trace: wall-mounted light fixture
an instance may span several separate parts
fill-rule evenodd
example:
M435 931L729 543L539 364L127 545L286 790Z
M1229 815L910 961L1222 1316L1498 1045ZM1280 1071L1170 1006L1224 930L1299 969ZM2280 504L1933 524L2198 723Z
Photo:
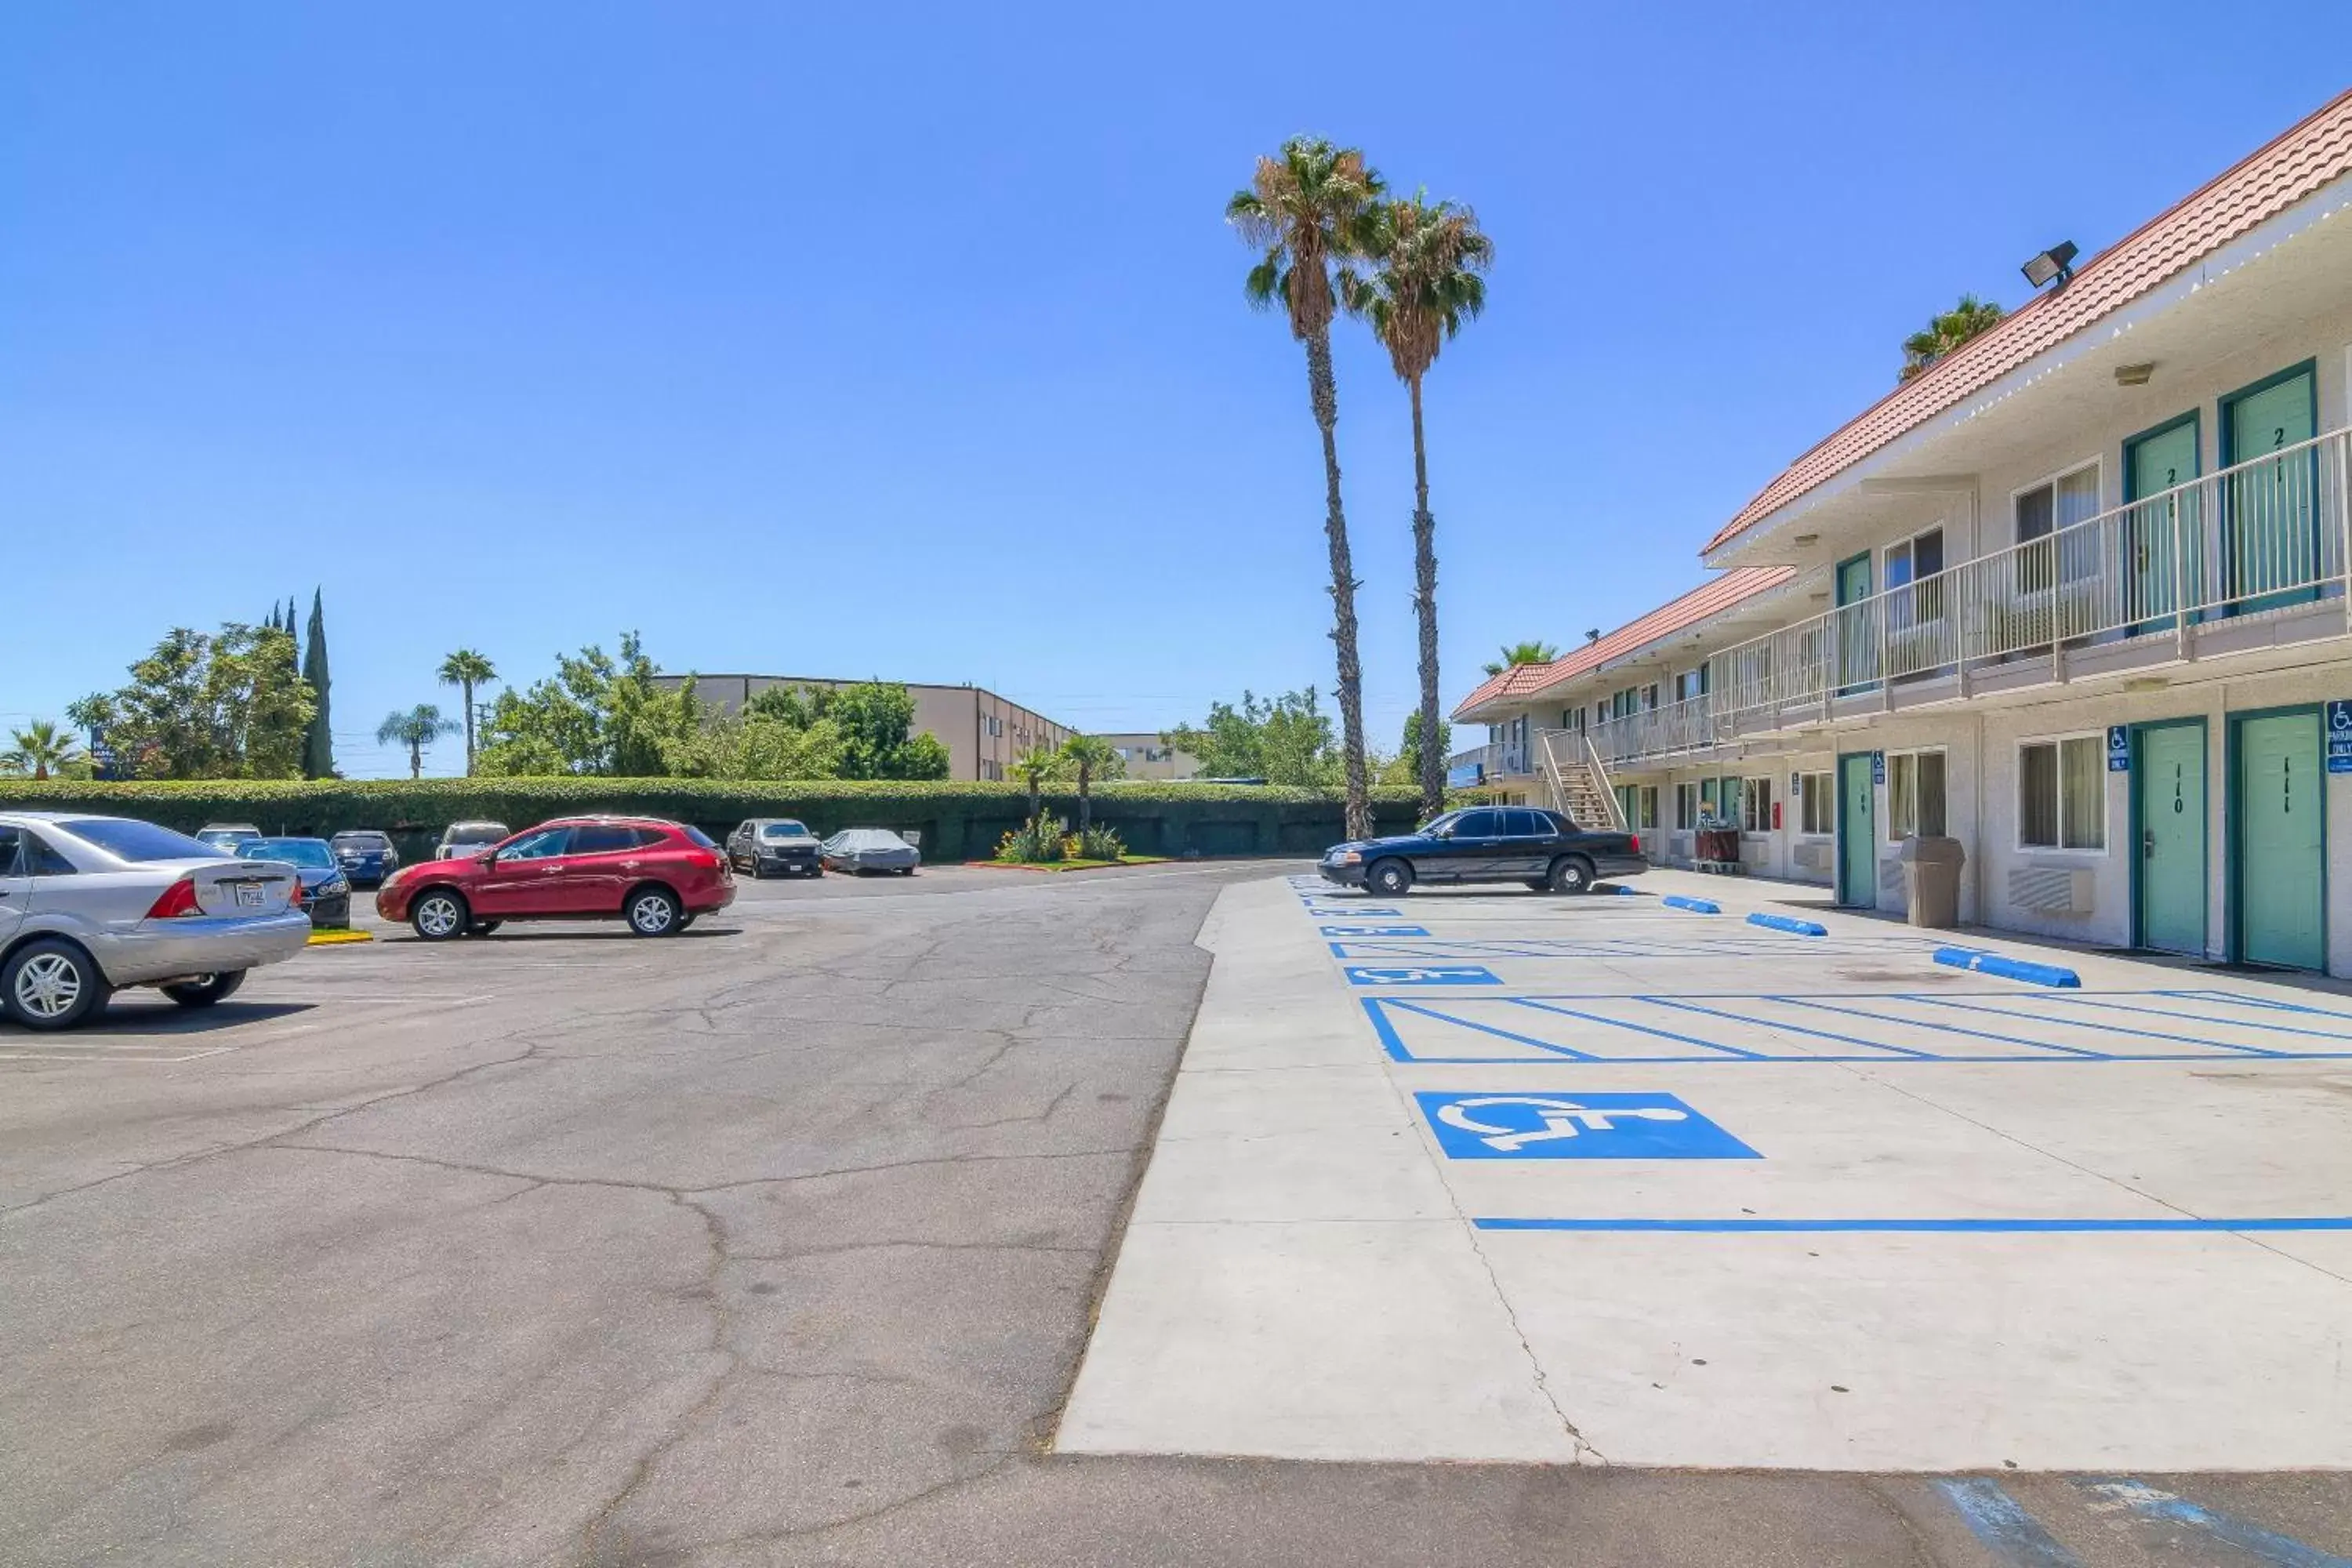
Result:
M2022 266L2021 270L2030 285L2037 289L2055 279L2062 288L2072 277L2071 263L2079 252L2072 241L2065 241L2034 257Z
M1794 536L1793 542L1794 545L1801 548L1811 546L1819 542L1820 537L1819 533L1804 533Z
M2150 380L2156 367L2155 361L2137 363L2118 365L2114 369L2114 379L2118 385L2136 386L2147 384Z

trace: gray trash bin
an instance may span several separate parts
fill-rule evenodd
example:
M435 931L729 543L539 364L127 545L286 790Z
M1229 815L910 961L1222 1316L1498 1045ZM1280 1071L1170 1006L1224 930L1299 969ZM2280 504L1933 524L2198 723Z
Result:
M1896 858L1902 866L1906 895L1908 924L1917 928L1951 929L1959 925L1958 904L1960 872L1966 858L1961 842L1948 837L1914 837L1905 839Z

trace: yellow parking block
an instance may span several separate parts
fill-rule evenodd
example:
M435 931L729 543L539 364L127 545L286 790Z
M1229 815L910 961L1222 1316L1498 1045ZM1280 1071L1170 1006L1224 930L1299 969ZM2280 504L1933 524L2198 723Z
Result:
M314 930L308 938L308 945L330 945L373 941L373 933L364 930L342 929L339 930Z

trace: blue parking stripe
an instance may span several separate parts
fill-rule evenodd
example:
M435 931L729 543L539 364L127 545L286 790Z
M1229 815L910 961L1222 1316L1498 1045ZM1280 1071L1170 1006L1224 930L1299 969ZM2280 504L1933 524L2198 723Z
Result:
M2261 1029L2267 1032L2326 1039L2352 1047L2352 1033L2303 1028L2265 1022L2242 1022L2137 1006L2105 999L2095 994L2091 995L2071 995L2051 998L2057 1001L2094 1004L2110 1010L2162 1017L2177 1022L2218 1024ZM2284 1054L2253 1047L2231 1047L2272 1055Z
M1811 1007L1880 1021L1941 1031L2011 1046L2023 1046L2094 1059L2110 1059L2107 1054L2067 1047L2053 1046L2027 1039L1927 1020L1916 1020L1866 1011L1805 997L1783 995L1774 998L1796 1005ZM1985 1058L1945 1058L1933 1053L1916 1053L1943 1059L1966 1061L1997 1059ZM1894 999L1923 1003L1931 999L1906 994Z
M2131 1027L2100 1020L2084 1025L2104 1032L2203 1047L2210 1050L2226 1051L2259 1057L2274 1058L2288 1054L2259 1047L2240 1046L2221 1041ZM2021 1016L1987 1005L1964 1003L1955 998L1941 997L1933 999L1943 1005L2004 1017L2017 1018ZM2035 998L2038 1003L2051 998Z
M1639 999L1654 1005L1704 1014L1759 1027L1819 1037L1873 1049L1901 1049L1883 1047L1879 1043L1830 1031L1815 1029L1802 1026L1757 1018L1703 1006L1694 1002L1658 995L1645 995ZM1742 1052L1750 1056L1767 1056L1774 1053Z
M1994 1217L1943 1218L1662 1218L1646 1216L1571 1217L1481 1216L1470 1221L1479 1230L1717 1234L2219 1234L2352 1231L2352 1215L2299 1216L2100 1218Z
M1935 1483L1974 1535L2005 1568L2082 1568L2081 1561L2063 1546L1992 1479L1979 1477L1943 1479Z
M2268 1009L2305 1014L2352 1022L2352 1014L2300 1004L2295 1004L2225 991L2207 989L2158 991L2151 994L2187 998L2203 998Z
M1735 1058L1765 1059L1762 1054L1720 1044L1707 1039L1559 1005L1549 1000L1527 997L1507 999L1519 1005L1680 1042L1723 1053ZM1643 1060L1647 1058L1611 1058Z
M1401 1009L1483 1033L1489 1034L1568 1058L1587 1061L1605 1059L1574 1048L1540 1040L1494 1026L1487 1025L1440 1012L1430 1006L1397 998L1391 1004Z
M2141 1519L2158 1525L2193 1528L2273 1568L2352 1568L2352 1562L2228 1514L2208 1509L2131 1478L2084 1478L2074 1483L2083 1490L2126 1507Z

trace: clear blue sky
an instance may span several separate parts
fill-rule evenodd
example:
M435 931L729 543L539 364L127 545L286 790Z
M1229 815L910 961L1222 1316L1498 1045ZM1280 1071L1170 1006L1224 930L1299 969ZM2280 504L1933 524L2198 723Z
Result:
M1499 246L1487 317L1445 353L1428 387L1449 702L1500 641L1611 626L1697 579L1696 545L1780 467L1891 384L1901 338L1965 289L2017 303L2019 261L2062 237L2094 252L2328 98L2352 54L2352 6L2312 3L2261 46L2216 32L2210 4L1355 7L1296 17L1258 7L993 6L891 11L768 4L173 4L10 5L0 39L0 536L12 544L0 630L0 723L111 685L166 626L262 617L273 598L326 590L341 757L355 774L398 768L371 733L388 709L433 699L439 656L470 643L526 680L562 648L637 628L664 667L978 681L1086 728L1154 728L1200 714L1213 697L1331 682L1318 460L1297 346L1240 297L1247 257L1219 216L1257 153L1304 129L1364 146L1391 182L1474 204ZM1341 330L1339 436L1360 572L1371 731L1391 747L1414 693L1403 394L1359 329Z

